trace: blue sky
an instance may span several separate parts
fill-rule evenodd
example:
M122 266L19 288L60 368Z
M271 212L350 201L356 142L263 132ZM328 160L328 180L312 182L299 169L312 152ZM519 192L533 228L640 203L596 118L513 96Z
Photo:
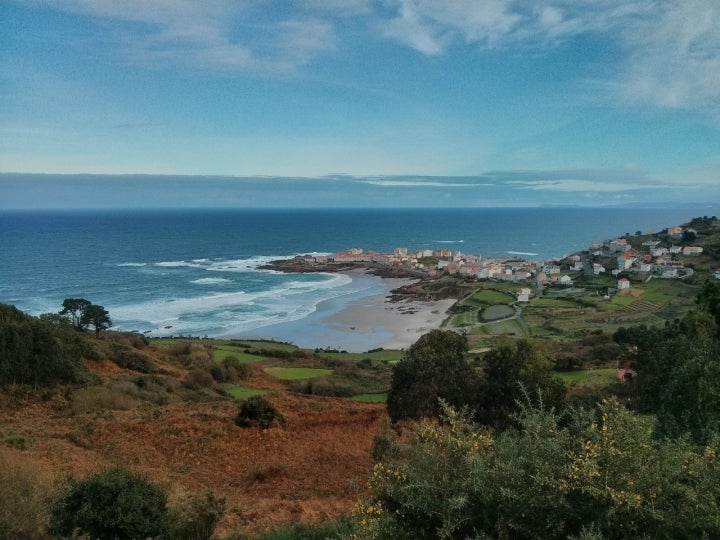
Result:
M280 1L258 0L0 0L0 173L0 207L67 206L185 205L192 196L196 205L303 206L426 206L441 205L606 204L657 201L720 202L720 3L715 0L306 0ZM95 175L165 175L155 178ZM51 176L24 176L6 173L40 173ZM200 175L204 178L180 179L177 175Z

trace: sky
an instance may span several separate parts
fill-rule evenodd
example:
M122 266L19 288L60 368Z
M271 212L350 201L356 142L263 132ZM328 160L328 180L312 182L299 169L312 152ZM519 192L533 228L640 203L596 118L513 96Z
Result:
M714 0L123 0L0 0L0 208L151 206L515 206L543 204L605 205L656 202L720 202L720 2Z

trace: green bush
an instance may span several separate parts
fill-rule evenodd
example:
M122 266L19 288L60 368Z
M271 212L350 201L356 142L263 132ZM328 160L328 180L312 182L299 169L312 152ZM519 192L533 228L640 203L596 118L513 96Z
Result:
M169 528L166 536L168 540L207 540L211 537L218 522L225 512L226 502L225 498L219 498L208 492L203 497L184 499L172 507L169 513Z
M243 427L248 427L257 426L266 429L276 421L281 424L284 423L284 418L269 401L259 394L242 401L239 408L235 421L236 425Z
M11 305L0 304L0 384L30 384L38 386L48 386L61 382L79 382L87 378L87 371L80 359L85 346L82 339L64 318L51 315L38 318L28 316Z
M115 467L98 471L80 480L71 480L63 494L59 497L53 506L51 516L51 531L58 535L67 536L87 533L91 538L112 539L140 539L153 538L163 535L167 529L167 494L164 488L151 482L142 475L122 467Z
M500 433L481 428L450 408L445 408L444 422L424 421L417 427L414 436L396 444L396 449L375 466L370 480L372 496L358 505L355 515L356 538L434 539L441 538L546 538L551 539L588 538L720 538L720 445L697 447L684 440L654 440L648 420L632 413L615 401L606 401L596 410L571 410L562 415L543 408L522 407L516 415L514 425Z
M251 366L240 361L237 357L231 355L222 360L222 364L226 371L228 381L233 382L246 379L250 377L252 373L252 369Z
M131 350L119 350L115 352L113 360L118 366L142 373L153 373L157 372L157 368L152 360L147 355Z

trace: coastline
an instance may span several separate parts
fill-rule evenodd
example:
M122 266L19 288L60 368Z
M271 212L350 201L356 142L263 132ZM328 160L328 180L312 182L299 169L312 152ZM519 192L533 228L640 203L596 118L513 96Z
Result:
M289 342L304 348L327 348L357 352L365 352L373 348L404 349L415 343L419 337L433 329L439 328L447 316L446 311L457 301L453 299L426 301L408 299L402 300L392 299L394 290L418 282L413 278L393 278L376 276L357 269L343 272L355 279L373 279L373 287L360 292L334 298L320 302L313 313L299 320L271 325L248 332L243 332L240 337L257 337L275 339Z

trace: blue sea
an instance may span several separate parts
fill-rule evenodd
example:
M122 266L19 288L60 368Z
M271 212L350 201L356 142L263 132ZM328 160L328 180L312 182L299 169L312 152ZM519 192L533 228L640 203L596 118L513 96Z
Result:
M717 213L716 208L684 209L613 208L609 209L567 208L347 210L216 210L0 212L0 302L9 303L33 315L58 311L64 298L81 297L106 307L117 329L141 331L151 336L183 335L206 336L271 336L282 339L284 327L292 328L295 336L302 332L302 323L321 310L339 310L348 301L385 291L382 279L373 276L320 273L308 274L285 274L258 268L269 261L306 253L329 253L354 247L387 251L400 246L412 249L442 247L485 256L520 254L528 258L545 259L582 250L591 242L630 232L656 230L685 222L696 216Z

